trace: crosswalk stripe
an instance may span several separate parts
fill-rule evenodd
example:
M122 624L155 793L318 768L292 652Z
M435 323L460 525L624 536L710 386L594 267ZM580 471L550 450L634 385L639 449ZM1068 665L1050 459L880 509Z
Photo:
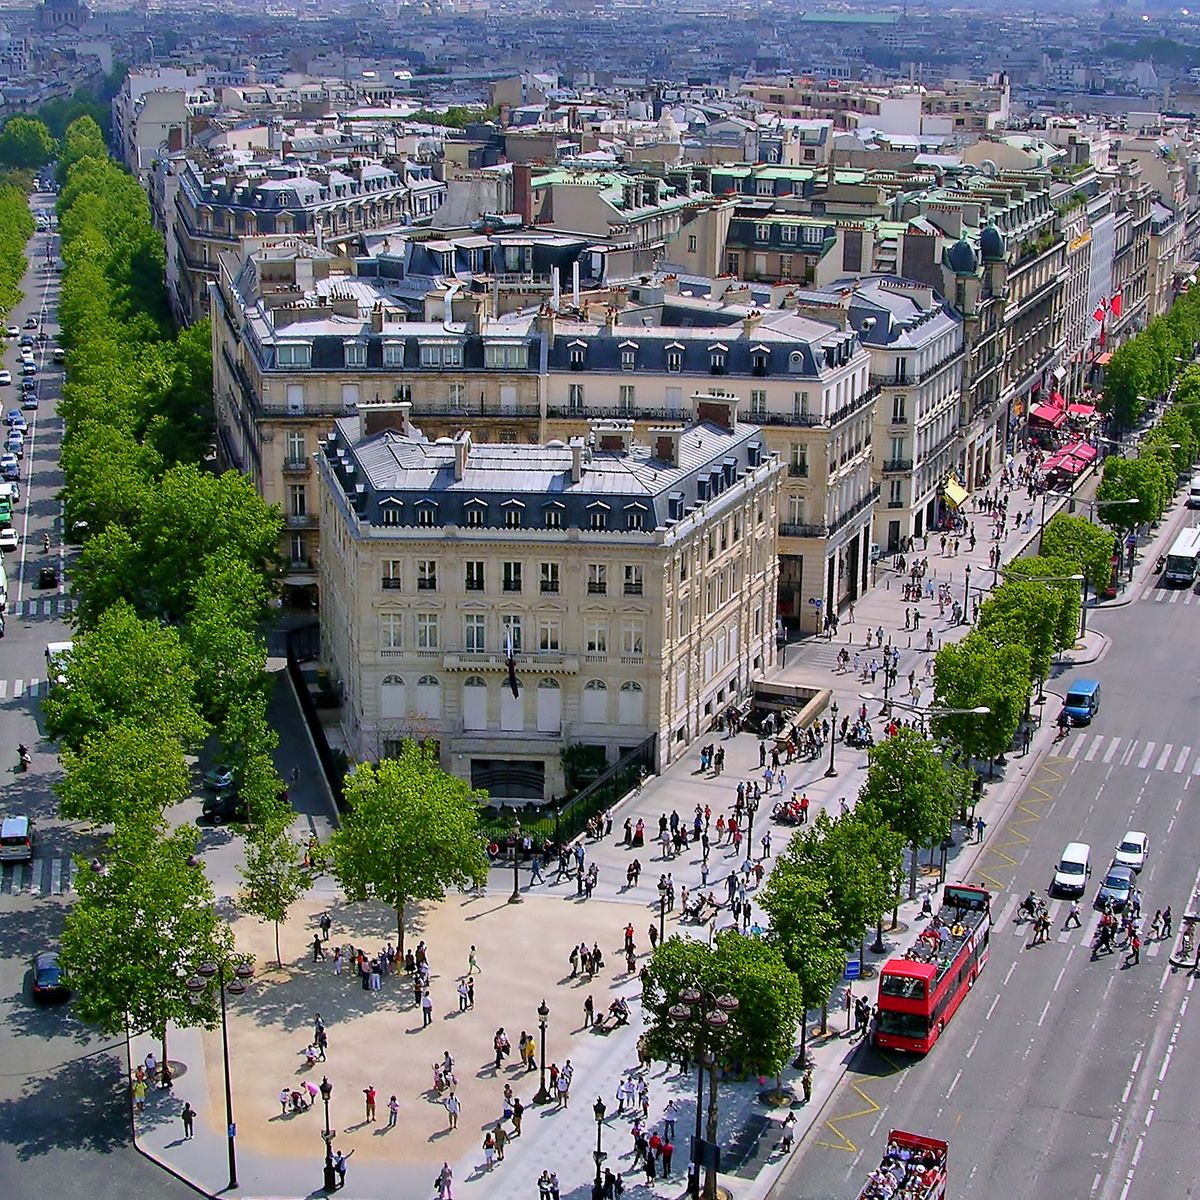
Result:
M13 697L18 698L24 694L24 681L19 679L14 681L13 688Z
M1160 589L1153 592L1152 597L1153 601L1158 603L1162 602L1165 597L1165 593Z
M1161 942L1157 941L1152 941L1149 945L1145 947L1145 953L1148 958L1157 957L1161 951Z
M1103 757L1103 761L1106 765L1110 763L1121 742L1121 738L1114 736L1110 744Z
M1095 758L1104 740L1102 736L1098 737L1093 737L1084 760L1090 763Z
M1145 769L1153 753L1157 746L1157 742L1151 741L1146 744L1146 747L1138 763L1138 770Z
M77 867L73 859L65 857L44 858L36 857L30 862L4 864L4 870L0 880L0 892L12 895L62 895L75 891Z
M1136 751L1137 745L1137 740L1131 740L1123 753L1120 761L1120 765L1124 766L1128 765L1131 760L1133 755Z
M1007 920L1011 917L1019 901L1017 894L1013 893L1007 899L993 923L996 928L1002 927Z
M1193 775L1200 776L1200 754L1198 754L1196 759L1193 764L1192 773Z
M1161 753L1154 769L1160 771L1164 770L1170 759L1173 748L1173 744L1167 743Z
M1066 757L1070 759L1075 759L1082 745L1087 738L1087 734L1078 733L1071 738L1069 746L1067 750Z
M1184 745L1181 749L1175 765L1173 769L1174 773L1181 773L1184 769L1186 761L1191 752L1191 748Z
M57 858L51 861L50 872L50 891L55 894L62 894L62 860Z

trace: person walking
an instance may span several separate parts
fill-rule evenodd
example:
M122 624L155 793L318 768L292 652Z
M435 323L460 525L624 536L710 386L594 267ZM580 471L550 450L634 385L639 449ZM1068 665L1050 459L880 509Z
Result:
M429 991L425 989L421 999L421 1003L423 1022L423 1028L429 1026L432 1022L432 1000Z
M1168 904L1162 911L1162 938L1166 939L1171 937L1173 919L1171 906Z
M511 1118L513 1127L512 1137L516 1138L521 1136L521 1126L523 1118L524 1107L522 1102L519 1097L515 1097L512 1104L512 1114Z
M1068 913L1064 923L1064 931L1071 928L1077 928L1081 927L1081 909L1078 901L1072 901L1070 905Z
M335 1155L333 1166L338 1178L337 1190L341 1190L345 1187L345 1183L347 1168L347 1162L346 1158L340 1150Z
M320 916L319 925L321 936L323 941L328 941L330 934L332 923L330 912L326 911Z
M314 934L312 946L313 957L312 962L325 959L326 955L322 943L322 939L319 933Z
M397 1125L399 1105L397 1097L394 1094L389 1097L388 1106L389 1115L387 1128L392 1128Z
M1129 939L1129 946L1125 960L1126 965L1136 965L1140 963L1140 953L1141 941L1140 936L1135 929L1132 933Z
M497 1123L494 1130L494 1137L497 1157L498 1161L504 1161L504 1149L509 1139L507 1132L504 1129L502 1124Z
M188 1140L192 1139L194 1132L194 1120L196 1112L189 1102L185 1102L184 1106L181 1112L181 1118L184 1130L184 1139Z
M452 1090L443 1102L448 1115L448 1129L453 1130L457 1129L458 1120L462 1107L461 1102L454 1091Z
M812 1093L812 1068L808 1067L804 1071L801 1078L802 1091L803 1095L803 1103L807 1104L810 1102Z
M485 1156L485 1170L490 1172L493 1168L495 1161L496 1148L495 1137L490 1129L485 1134L482 1145Z
M976 842L981 844L984 839L984 836L986 828L986 822L982 817L978 817L976 821Z
M437 1185L438 1200L453 1200L453 1171L448 1162L444 1161L436 1181Z
M376 1120L376 1103L377 1095L373 1085L369 1085L363 1091L365 1099L365 1109L366 1111L365 1122L372 1122Z

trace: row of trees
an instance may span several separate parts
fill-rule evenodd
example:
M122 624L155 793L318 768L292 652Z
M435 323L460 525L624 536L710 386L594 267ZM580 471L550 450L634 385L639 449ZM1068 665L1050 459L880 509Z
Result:
M233 954L229 928L215 910L212 888L196 858L195 827L170 828L165 813L191 791L188 757L215 733L232 765L251 815L245 904L264 919L279 920L307 883L288 832L292 816L272 761L276 738L266 721L265 649L259 632L272 592L281 520L236 472L217 476L201 466L210 443L211 355L207 326L173 333L163 283L163 248L141 188L110 160L98 125L86 116L68 126L57 158L64 185L58 202L64 267L59 315L70 367L62 402L66 521L82 546L72 578L78 602L74 645L64 681L45 701L46 728L60 742L64 774L57 791L64 815L113 830L103 867L80 872L78 901L68 914L62 945L64 964L77 990L79 1015L111 1034L133 1025L165 1040L168 1022L194 1019L185 981L199 961Z
M21 284L27 265L25 248L34 230L34 222L29 207L25 190L13 183L0 184L0 313L7 314L23 296Z

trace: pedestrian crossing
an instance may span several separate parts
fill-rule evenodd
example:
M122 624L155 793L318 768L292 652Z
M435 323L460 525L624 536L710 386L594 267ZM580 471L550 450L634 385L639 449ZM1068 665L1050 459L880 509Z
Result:
M0 702L30 698L36 698L48 694L49 684L47 680L35 677L28 679L14 679L10 680L0 679Z
M1050 940L1065 945L1073 943L1090 950L1099 917L1090 907L1091 896L1079 898L1081 926L1063 929L1070 910L1070 900L1051 899L1046 902L1051 925ZM1024 897L1015 893L1010 895L1001 907L998 914L993 913L993 928L995 932L1033 941L1033 922L1017 911ZM1170 949L1170 941L1150 938L1148 932L1149 918L1143 913L1140 924L1143 941L1142 955L1147 958L1154 958Z
M36 596L30 599L8 603L4 610L6 616L22 618L47 618L67 616L75 611L77 604L76 598L65 595L53 595L51 596Z
M1157 587L1146 593L1145 598L1155 603L1184 604L1188 605L1200 603L1200 598L1192 588L1177 588Z
M1182 775L1200 776L1200 753L1190 746L1095 733L1072 731L1068 736L1065 746L1060 742L1054 752L1057 756L1076 761L1105 764Z
M5 863L0 874L0 894L17 895L64 895L75 891L74 883L78 868L73 859L64 857L35 857L31 861L22 863Z

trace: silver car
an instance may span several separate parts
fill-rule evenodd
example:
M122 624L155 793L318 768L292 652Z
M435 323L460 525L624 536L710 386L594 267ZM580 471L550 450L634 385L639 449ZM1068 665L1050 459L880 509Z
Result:
M1109 869L1098 891L1095 904L1096 909L1103 909L1108 902L1114 911L1122 911L1129 900L1134 887L1134 874L1131 868L1113 863Z

